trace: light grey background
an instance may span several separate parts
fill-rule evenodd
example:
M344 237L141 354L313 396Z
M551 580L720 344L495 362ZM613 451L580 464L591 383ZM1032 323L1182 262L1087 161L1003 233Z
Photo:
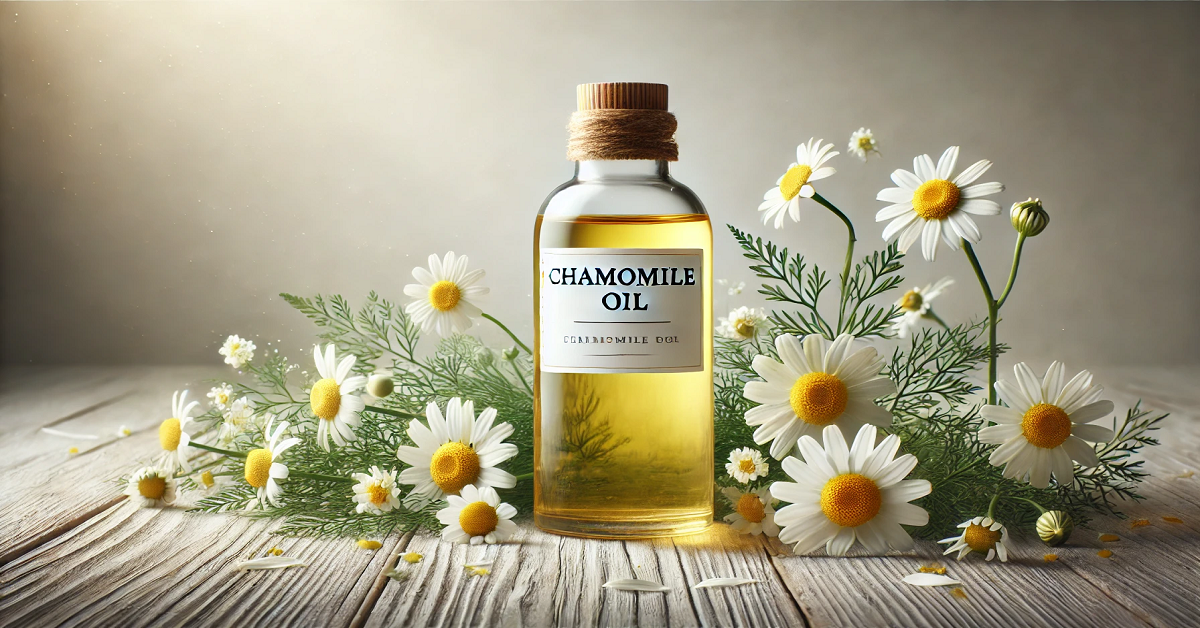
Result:
M530 337L531 231L539 202L572 171L564 156L566 122L578 82L616 80L666 81L680 125L681 160L673 171L704 199L717 225L731 222L796 248L837 273L844 239L841 223L814 205L780 233L760 225L756 209L762 195L794 158L795 144L815 135L843 145L859 125L875 129L884 155L864 165L845 154L834 161L839 173L818 187L856 220L864 251L882 245L874 197L895 167L911 168L912 156L961 144L963 165L985 157L997 163L986 178L1007 184L1001 204L1040 195L1054 218L1048 231L1031 242L1000 332L1019 358L1062 358L1078 369L1099 364L1195 361L1200 337L1194 317L1200 303L1198 79L1197 4L976 3L862 4L387 4L386 3L5 3L0 6L0 199L3 203L3 360L7 362L213 362L222 337L235 332L300 356L312 344L313 328L274 294L340 292L358 303L371 288L399 301L413 265L449 248L487 269L492 295L484 307ZM952 274L959 283L937 309L950 321L983 313L966 258L944 249L932 265L914 248L906 286ZM978 248L994 283L1004 283L1014 238L1006 216L981 219L985 240ZM730 236L717 232L717 277L751 281ZM718 302L719 308L757 301L751 291Z

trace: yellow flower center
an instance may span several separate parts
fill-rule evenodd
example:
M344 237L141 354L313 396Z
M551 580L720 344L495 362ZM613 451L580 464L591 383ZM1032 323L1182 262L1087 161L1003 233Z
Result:
M741 472L748 473L752 473L756 471L756 466L752 458L745 458L738 462L738 468Z
M447 494L456 494L465 486L474 482L477 478L481 469L479 457L471 447L460 442L453 441L444 444L437 449L432 457L430 466L431 476L435 483Z
M735 510L747 521L753 523L760 523L765 517L765 508L763 503L759 497L752 493L747 493L742 495L737 504Z
M882 504L882 492L872 480L862 475L854 473L848 473L834 477L827 482L821 493L821 509L829 520L842 527L857 527L873 519L880 511Z
M367 489L367 492L370 503L377 506L387 502L390 495L390 491L379 483L371 484Z
M914 193L912 201L915 212L922 218L926 220L938 220L946 218L957 206L960 199L961 192L959 188L949 181L941 179L932 179L920 185Z
M230 353L234 353L237 352L241 345L240 343L234 343L230 345Z
M789 201L798 195L802 187L807 183L809 178L812 174L812 170L810 166L801 164L792 167L786 172L779 185L780 191L784 199Z
M495 530L499 520L496 510L486 502L479 501L468 504L460 511L459 520L460 527L470 536L484 536Z
M182 432L180 419L174 418L170 418L163 421L159 429L160 444L163 450L169 451L173 451L177 450L181 441Z
M756 326L753 320L745 319L739 319L735 322L734 327L735 331L741 336L747 338L753 337L756 332Z
M911 290L906 292L901 301L900 307L906 311L915 312L919 312L923 304L923 298L919 292L915 290Z
M211 488L215 484L215 480L213 475L211 471L204 471L201 476L201 483L207 488Z
M166 482L165 478L154 476L150 476L139 480L137 486L139 494L143 497L148 499L155 500L161 499L165 492L166 486Z
M331 421L337 416L341 403L340 387L333 378L324 378L314 384L310 393L310 402L312 411L314 415L324 420Z
M834 421L845 411L848 400L848 392L844 383L836 376L821 372L812 372L800 377L791 388L790 403L797 417L810 424L824 426Z
M257 488L261 488L265 486L269 478L270 468L273 462L271 452L266 449L253 449L247 455L245 465L245 479L250 486Z
M436 309L444 312L452 310L456 307L462 297L460 288L452 281L443 280L435 283L429 290L429 300L431 305Z
M964 542L974 551L986 554L989 550L993 549L995 545L1001 538L1001 532L992 530L981 525L975 524L970 524L966 529L963 536Z
M858 139L857 145L860 149L866 151L873 149L873 139L869 136L863 136Z
M1060 446L1071 434L1071 420L1065 411L1055 405L1043 403L1039 403L1029 408L1023 416L1021 424L1023 434L1029 443L1040 448L1050 449Z

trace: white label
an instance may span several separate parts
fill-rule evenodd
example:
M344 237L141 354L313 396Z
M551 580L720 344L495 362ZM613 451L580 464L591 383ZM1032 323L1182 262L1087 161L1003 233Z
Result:
M540 255L540 367L543 371L567 373L684 372L703 370L703 253L701 249L544 248Z

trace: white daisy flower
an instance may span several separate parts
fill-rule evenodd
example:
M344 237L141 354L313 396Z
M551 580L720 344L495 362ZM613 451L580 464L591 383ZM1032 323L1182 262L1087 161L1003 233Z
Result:
M237 335L229 335L219 351L221 355L225 356L225 363L230 365L236 368L240 368L253 359L256 346L251 340L244 339Z
M779 179L775 186L765 193L758 210L764 213L763 220L765 225L773 219L775 228L781 228L788 214L797 223L800 219L800 199L812 197L816 192L810 183L834 175L836 170L823 164L840 153L832 151L833 143L822 145L823 140L813 138L797 147L797 159Z
M159 431L160 444L163 450L161 465L166 467L173 471L178 468L182 468L186 473L191 471L189 459L191 451L189 446L191 438L187 431L187 425L194 419L189 415L193 409L199 405L198 401L187 402L188 390L174 392L172 403L172 417L165 420L160 424Z
M207 394L211 406L223 411L228 409L232 400L233 388L230 384L223 383L218 386L212 387Z
M238 434L242 432L254 417L255 407L254 401L247 397L241 397L231 403L226 411L222 414L223 420L218 433L218 439L224 442L229 442Z
M981 416L997 425L982 428L979 433L980 442L1000 445L991 454L989 461L994 466L1004 465L1004 477L1027 480L1035 487L1046 488L1052 475L1059 484L1070 484L1074 477L1072 460L1084 467L1092 467L1099 463L1093 443L1110 441L1114 436L1113 430L1091 423L1111 415L1115 406L1110 400L1098 400L1103 388L1092 385L1092 373L1081 371L1064 385L1064 365L1057 361L1052 363L1041 382L1024 362L1014 366L1016 384L1001 379L995 386L997 393L1008 406L986 405L980 409Z
M895 304L902 310L902 315L894 324L894 330L898 338L906 338L921 325L921 320L926 317L930 309L930 302L939 296L950 286L954 283L953 279L945 277L930 285L923 287L914 287L903 295Z
M175 502L177 494L177 484L171 469L149 466L137 470L129 479L125 493L138 507L156 507L162 505L171 505Z
M281 504L279 498L283 490L276 480L285 479L290 475L287 466L277 460L286 450L301 442L297 437L286 438L280 441L280 437L284 435L289 425L288 421L283 421L272 434L271 423L267 424L265 431L267 436L265 447L251 450L246 455L244 476L248 484L257 490L257 499L249 503L248 510L260 506L265 507L268 502L278 508Z
M976 517L968 521L958 525L964 532L960 535L942 539L937 543L950 544L944 555L958 552L957 560L961 560L972 551L987 555L984 560L989 561L994 557L998 556L1001 562L1007 562L1008 554L1011 548L1009 544L1009 534L1006 528L998 522L988 517Z
M482 312L472 301L489 293L489 288L476 285L486 274L481 268L467 272L468 258L448 251L443 260L432 254L428 259L429 269L418 267L411 272L419 284L409 284L404 287L404 294L415 299L406 306L405 310L424 332L434 331L441 336L465 332L473 323L472 318L481 316Z
M885 242L898 236L900 250L905 253L920 236L922 243L922 251L926 260L934 261L939 237L953 250L958 250L960 238L976 244L981 240L981 235L974 221L968 214L987 216L1000 214L1001 208L997 202L981 198L1004 191L1004 186L999 182L973 183L993 165L989 160L980 160L952 178L960 147L952 146L943 153L936 168L928 154L914 158L914 173L899 168L890 176L898 187L883 189L877 196L877 200L894 203L877 212L876 222L891 221L882 232Z
M733 507L735 511L723 517L735 530L742 534L755 535L764 534L769 537L778 537L780 530L775 521L774 499L770 496L770 489L766 487L751 491L742 491L734 487L725 487L721 492Z
M457 397L447 401L445 419L436 404L431 402L426 409L427 426L416 420L410 422L407 433L416 446L399 446L396 457L410 466L400 473L399 483L414 486L411 493L438 500L456 494L466 486L473 485L480 489L488 487L511 488L516 485L516 478L511 474L495 466L517 455L517 445L503 442L515 430L510 423L502 423L493 427L497 414L495 408L486 408L476 420L472 401L463 402Z
M732 450L729 455L729 461L726 465L727 473L739 482L744 484L767 475L770 466L763 458L761 453L753 448L745 447Z
M353 487L357 513L369 513L375 515L383 514L395 508L399 507L400 503L397 496L396 471L386 472L373 465L369 470L369 474L356 473L351 476L358 482Z
M516 531L518 526L511 520L518 513L514 507L506 503L501 503L498 495L494 489L486 486L479 488L469 484L461 488L461 495L447 495L447 506L436 513L438 520L447 527L442 532L442 538L450 542L478 545L483 543L492 544L508 540Z
M354 392L364 388L368 379L361 375L350 376L357 357L348 354L339 363L336 359L334 344L326 345L323 356L319 346L314 347L314 357L320 378L310 389L310 405L313 415L318 418L317 441L326 451L330 450L329 437L340 447L357 439L352 429L360 425L359 412L365 408L365 402Z
M761 324L768 319L763 309L743 306L730 312L729 317L720 317L715 331L725 337L736 340L747 340L755 337Z
M867 346L856 347L854 338L844 333L831 343L816 335L808 335L802 343L797 337L784 334L775 338L775 347L783 363L762 355L753 358L752 367L765 381L752 381L745 384L744 397L760 404L744 413L747 425L759 426L754 435L755 444L770 443L770 455L777 459L785 458L801 436L816 434L826 425L835 425L852 434L865 424L888 426L892 421L891 413L874 403L875 399L896 392L895 383L880 375L884 364L875 348Z
M805 462L789 456L782 463L784 471L797 482L777 482L771 485L771 496L790 504L775 512L775 522L782 527L779 538L782 543L793 545L797 554L809 553L824 545L828 555L845 555L856 540L873 553L882 554L889 549L901 551L913 548L913 541L901 525L924 526L928 521L928 511L907 502L929 494L933 488L928 480L904 480L919 461L909 453L893 459L900 445L899 437L890 434L876 447L876 426L864 425L858 432L849 450L840 430L831 424L823 430L824 447L808 435L800 438L799 447Z
M848 148L849 152L857 156L864 162L866 162L870 153L879 154L878 145L871 130L861 126L860 129L851 133Z

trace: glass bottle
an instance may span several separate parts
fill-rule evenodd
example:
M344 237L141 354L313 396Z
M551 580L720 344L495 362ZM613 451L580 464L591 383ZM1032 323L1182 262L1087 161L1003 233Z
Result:
M535 523L544 530L570 535L615 538L631 538L696 533L711 524L713 501L712 273L712 228L707 214L696 194L670 177L667 161L630 159L576 161L575 177L552 192L541 208L534 230L535 364Z

